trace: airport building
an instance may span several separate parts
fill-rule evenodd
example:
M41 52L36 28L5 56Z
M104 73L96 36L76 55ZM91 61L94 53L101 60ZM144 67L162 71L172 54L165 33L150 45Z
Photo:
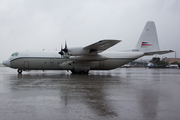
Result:
M180 63L180 58L162 58L162 61L168 62L170 64L174 62L176 62Z

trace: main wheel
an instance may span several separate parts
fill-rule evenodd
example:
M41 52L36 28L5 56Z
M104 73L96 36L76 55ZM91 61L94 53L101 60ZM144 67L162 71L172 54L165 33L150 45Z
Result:
M71 70L72 74L88 74L90 72L88 71L77 71Z
M22 69L18 69L17 72L20 74L22 74Z
M71 69L72 74L77 74L79 72L72 70Z

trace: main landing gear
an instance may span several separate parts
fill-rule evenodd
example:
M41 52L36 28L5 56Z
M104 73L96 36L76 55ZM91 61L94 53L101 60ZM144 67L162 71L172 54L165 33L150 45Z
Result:
M19 69L17 70L18 74L22 74L22 69Z
M77 71L71 70L72 74L89 74L89 71Z

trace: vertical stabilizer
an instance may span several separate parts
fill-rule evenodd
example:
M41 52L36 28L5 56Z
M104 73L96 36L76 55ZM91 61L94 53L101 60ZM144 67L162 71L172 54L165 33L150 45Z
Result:
M142 32L138 42L136 45L135 49L136 51L147 52L159 51L159 46L157 34L155 24L153 21L148 21L145 26Z

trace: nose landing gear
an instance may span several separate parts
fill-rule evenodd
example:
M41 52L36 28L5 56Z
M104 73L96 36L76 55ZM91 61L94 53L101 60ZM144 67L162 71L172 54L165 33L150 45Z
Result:
M19 69L17 70L18 74L22 74L22 69Z

